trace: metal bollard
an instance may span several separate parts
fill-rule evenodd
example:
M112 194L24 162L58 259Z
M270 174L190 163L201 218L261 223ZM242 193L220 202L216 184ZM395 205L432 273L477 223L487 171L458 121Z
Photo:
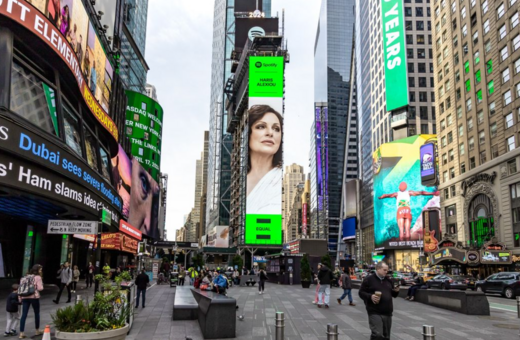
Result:
M327 340L338 340L338 325L336 324L327 324Z
M520 296L518 296L516 297L517 305L517 317L520 318Z
M435 340L435 335L434 326L427 325L423 325L423 340Z
M78 303L83 301L83 299L82 295L76 295L75 304L79 304Z
M275 324L276 330L276 340L283 340L284 338L284 331L285 323L284 312L276 312Z

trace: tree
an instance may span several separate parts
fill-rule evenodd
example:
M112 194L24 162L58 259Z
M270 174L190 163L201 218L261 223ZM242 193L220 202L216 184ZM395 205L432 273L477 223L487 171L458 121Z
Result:
M203 268L204 266L204 259L202 254L200 252L192 257L193 266L196 268L198 267Z
M232 261L233 265L238 267L238 271L241 272L243 265L243 260L241 256L237 254L237 255L234 256Z
M329 254L324 255L321 259L321 263L328 267L330 269L332 269L331 259Z
M301 277L301 281L311 281L311 270L309 261L308 254L304 254L302 259L301 262L301 269L300 267L301 272L300 273Z

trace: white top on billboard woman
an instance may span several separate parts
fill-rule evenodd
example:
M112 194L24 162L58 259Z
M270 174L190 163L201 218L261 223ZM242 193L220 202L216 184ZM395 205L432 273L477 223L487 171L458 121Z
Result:
M282 125L283 121L281 115L272 108L266 105L253 105L249 111L249 149L247 183L247 199L246 214L281 214L282 168L282 151L281 147L282 139Z

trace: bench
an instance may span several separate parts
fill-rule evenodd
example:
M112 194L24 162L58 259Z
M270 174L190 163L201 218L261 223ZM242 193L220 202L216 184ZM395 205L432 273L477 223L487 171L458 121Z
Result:
M420 289L416 291L414 301L415 301L441 308L469 315L490 315L490 308L488 300L486 296L483 292L473 291L449 290L427 289ZM402 290L399 295L401 297L406 297Z
M240 279L240 286L250 286L248 285L254 286L256 283L258 279L257 275L242 275Z
M202 291L198 289L192 288L191 291L195 300L198 304L198 319L200 328L204 339L231 338L235 338L236 334L236 309L237 301L233 298L209 291Z
M173 313L172 320L197 320L198 314L198 304L191 292L191 286L177 286L176 288L174 300Z

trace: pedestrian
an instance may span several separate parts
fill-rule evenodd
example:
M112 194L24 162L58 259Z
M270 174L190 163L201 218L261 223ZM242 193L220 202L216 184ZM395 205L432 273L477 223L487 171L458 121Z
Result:
M324 302L325 308L329 308L330 294L330 287L333 277L331 270L325 265L320 263L318 266L319 269L318 278L320 285L318 301L318 308L321 308Z
M239 285L240 273L236 268L233 272L232 277L235 285Z
M12 290L7 299L6 305L7 319L6 329L3 336L13 336L17 334L16 329L18 324L20 320L19 305L21 304L19 300L18 292L19 284L12 284Z
M68 300L65 302L70 303L71 301L71 285L73 274L71 268L70 270L69 262L65 262L58 271L57 274L58 274L58 278L60 281L60 288L57 297L53 302L57 304L58 304L62 293L64 288L67 288L68 296Z
M264 293L265 287L265 281L269 280L268 279L268 278L264 270L265 269L260 269L258 276L259 276L258 289L259 287L259 295L261 295Z
M405 299L408 300L413 301L415 297L416 291L421 288L424 284L424 279L416 273L414 275L414 284L408 289L407 296Z
M106 279L110 279L110 273L111 269L109 265L108 264L107 262L103 268L102 268L104 275L108 278Z
M77 265L74 265L72 283L72 292L74 292L75 293L77 288L77 284L79 281L80 276L80 272Z
M196 269L192 267L190 267L188 271L189 271L190 285L194 285L195 280L198 276L198 273Z
M226 295L226 289L228 285L228 282L226 277L224 276L223 271L220 271L218 275L216 275L213 281L214 285L213 286L213 291L220 294L225 295Z
M94 273L95 269L91 262L89 262L89 264L87 268L87 278L86 282L87 284L87 288L93 287L92 286L94 279Z
M399 293L399 287L393 288L393 282L387 277L388 269L388 265L381 261L376 264L375 273L366 277L359 290L359 296L365 303L369 319L369 326L371 330L371 340L390 339L392 321L393 305L392 298L396 298Z
M135 283L137 287L137 292L135 309L139 307L140 296L142 295L142 308L145 308L146 293L147 287L150 281L149 278L144 269L143 269L140 274L136 277Z
M178 285L180 286L184 286L185 276L186 275L185 271L181 268L178 273Z
M340 277L340 282L341 286L344 291L343 295L339 298L337 300L340 305L342 304L342 300L346 297L348 296L350 306L356 306L353 302L353 300L351 292L352 288L350 275L349 275L347 270L344 270L343 274Z
M42 279L43 271L42 273L43 266L36 264L31 269L28 275L22 278L18 290L18 295L21 296L22 304L22 314L20 322L20 331L19 338L26 338L24 333L26 320L27 318L30 306L32 305L35 316L35 326L36 328L35 335L41 335L42 333L39 328L40 324L40 292L44 290ZM30 294L31 292L35 293Z
M319 298L319 292L320 286L317 274L313 271L312 270L311 274L316 284L315 295L315 297L312 303L314 304L318 304Z

